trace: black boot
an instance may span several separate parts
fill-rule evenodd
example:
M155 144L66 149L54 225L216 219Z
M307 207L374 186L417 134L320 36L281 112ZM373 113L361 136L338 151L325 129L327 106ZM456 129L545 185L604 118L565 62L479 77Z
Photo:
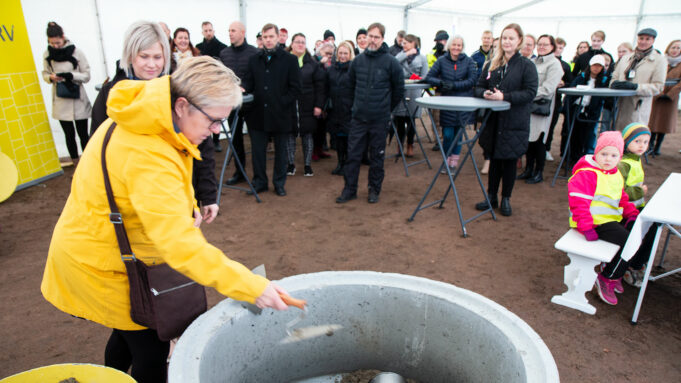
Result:
M525 183L530 184L536 184L542 182L543 182L543 171L541 170L537 170L533 176L525 180Z
M504 216L511 216L512 214L512 209L510 203L510 198L508 197L502 197L500 209L500 214Z
M662 153L660 153L661 145L665 137L665 134L663 133L657 133L657 138L655 143L653 152L654 156L658 156Z
M526 167L524 171L521 174L517 175L516 179L528 179L532 177L533 175L532 168L530 167Z
M334 175L340 175L340 176L344 175L343 169L347 158L347 137L338 137L336 140L336 146L338 161L337 167L331 172Z
M475 205L476 210L482 211L490 209L489 208L489 206L486 200L481 202L480 202ZM488 196L492 207L496 209L498 206L498 199L496 195L490 195Z

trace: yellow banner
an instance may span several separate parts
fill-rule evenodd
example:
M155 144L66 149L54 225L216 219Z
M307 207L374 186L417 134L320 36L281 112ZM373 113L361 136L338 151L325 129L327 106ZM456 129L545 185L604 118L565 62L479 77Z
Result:
M19 188L26 187L45 179L62 173L43 100L36 69L34 63L20 0L2 0L0 7L0 151L8 155L16 164L19 175Z

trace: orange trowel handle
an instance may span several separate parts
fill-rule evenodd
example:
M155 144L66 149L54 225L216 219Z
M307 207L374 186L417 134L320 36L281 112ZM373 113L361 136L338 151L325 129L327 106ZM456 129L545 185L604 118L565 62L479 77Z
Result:
M301 299L297 299L283 293L279 293L279 295L284 302L285 303L289 306L294 306L302 310L304 310L305 309L306 301Z

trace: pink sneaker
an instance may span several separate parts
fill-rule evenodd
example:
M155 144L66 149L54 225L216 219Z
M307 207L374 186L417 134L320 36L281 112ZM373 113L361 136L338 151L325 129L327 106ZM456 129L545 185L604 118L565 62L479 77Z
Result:
M614 292L614 287L615 281L608 279L604 277L600 274L598 274L595 284L599 297L606 303L612 305L617 305L617 298Z
M614 292L620 294L624 292L622 282L622 278L618 278L620 279L613 280L613 286Z

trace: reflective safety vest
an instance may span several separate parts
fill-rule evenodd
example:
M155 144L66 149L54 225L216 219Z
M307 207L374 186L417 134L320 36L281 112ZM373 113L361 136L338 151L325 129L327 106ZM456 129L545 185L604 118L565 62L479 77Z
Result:
M640 159L636 160L636 159L625 157L627 158L622 158L621 162L627 163L629 166L629 170L626 181L624 180L627 187L640 187L643 185L644 177L644 173ZM634 201L630 201L638 208L645 206L645 200L642 196L640 199Z
M582 194L584 193L571 192L569 196L591 200L590 209L594 225L601 225L605 223L614 221L619 223L622 219L623 208L619 206L624 186L624 181L619 169L616 173L610 174L606 174L593 168L581 168L576 171L575 175L581 171L593 171L597 176L597 183L594 195ZM569 222L571 228L576 228L577 224L572 218L571 212Z

